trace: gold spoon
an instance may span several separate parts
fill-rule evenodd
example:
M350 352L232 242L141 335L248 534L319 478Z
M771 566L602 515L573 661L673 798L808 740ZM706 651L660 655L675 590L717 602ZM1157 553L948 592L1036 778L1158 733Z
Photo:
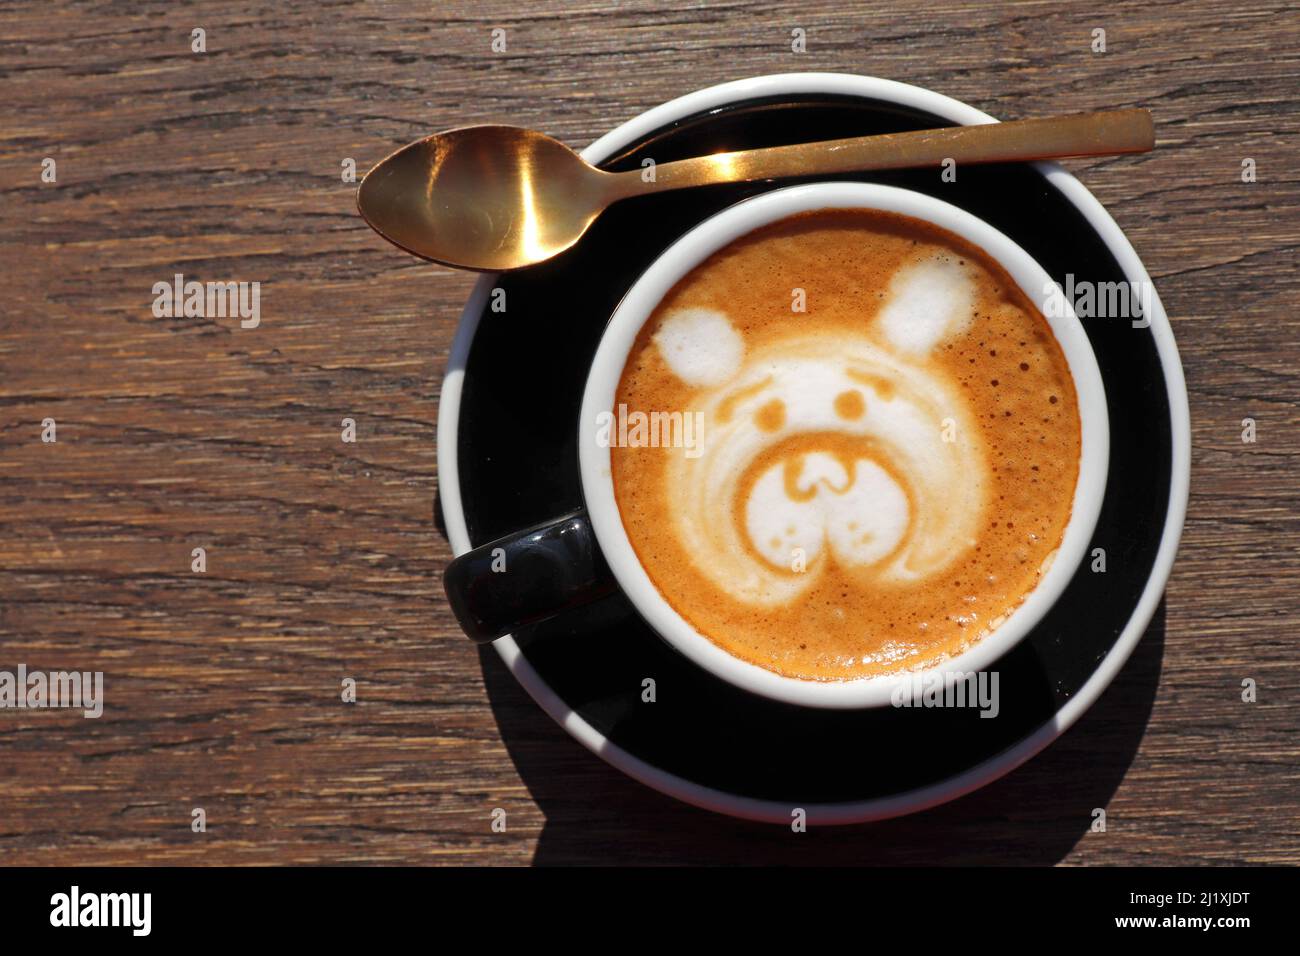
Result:
M1154 147L1154 128L1148 110L1131 109L979 125L933 129L715 154L656 165L652 182L638 169L614 174L591 166L563 143L533 130L497 125L467 127L435 134L403 147L372 168L358 187L358 208L369 225L390 242L422 258L459 268L492 271L511 270L543 262L573 246L608 204L636 195L716 183L939 165L948 158L958 165L1142 152Z

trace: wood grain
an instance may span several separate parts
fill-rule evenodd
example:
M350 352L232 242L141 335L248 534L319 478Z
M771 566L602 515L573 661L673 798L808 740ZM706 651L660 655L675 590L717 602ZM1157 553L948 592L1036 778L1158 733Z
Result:
M1298 189L1300 20L1283 0L1022 4L829 2L481 3L6 3L0 26L0 668L104 670L108 708L99 721L62 711L0 711L0 860L6 863L1053 862L1071 863L1300 862L1295 635L1300 628ZM968 799L903 821L795 836L686 808L624 778L574 743L520 691L498 661L465 643L443 603L438 579L450 548L435 523L435 426L442 369L471 277L400 255L362 225L340 169L348 157L363 171L396 146L437 128L496 120L539 128L579 146L652 105L700 87L748 75L803 70L862 72L927 86L1007 118L1139 105L1155 111L1160 148L1148 156L1070 163L1126 230L1157 281L1183 353L1193 416L1193 490L1185 537L1161 618L1117 683L1075 729L1027 767ZM188 278L262 282L261 327L241 330L237 319L154 318L151 286L179 272ZM1107 833L1088 832L1096 806L1108 809ZM340 702L343 678L358 680L358 703ZM190 572L193 547L207 548L207 573ZM1258 703L1241 702L1242 679L1258 681ZM356 419L357 443L339 440L343 417ZM207 53L190 52L193 28L206 29ZM791 53L793 28L807 30L807 53ZM43 158L57 161L57 183L41 183ZM1091 52L1092 29L1106 29L1107 53ZM1241 442L1242 419L1257 421L1258 442ZM194 807L206 809L207 833L190 831ZM507 810L507 832L491 831L492 809ZM43 419L57 421L57 443L41 442ZM506 52L490 51L492 29L506 30ZM1241 182L1244 158L1255 159L1258 182Z

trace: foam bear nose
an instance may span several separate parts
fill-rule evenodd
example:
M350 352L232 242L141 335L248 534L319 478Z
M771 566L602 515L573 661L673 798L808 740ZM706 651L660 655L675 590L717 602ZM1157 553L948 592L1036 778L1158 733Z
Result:
M770 467L755 481L745 505L746 529L752 546L768 563L789 571L812 567L827 547L837 562L847 567L870 567L894 551L907 531L910 509L907 495L884 469L867 458L853 459L847 468L836 455L820 452L802 453Z

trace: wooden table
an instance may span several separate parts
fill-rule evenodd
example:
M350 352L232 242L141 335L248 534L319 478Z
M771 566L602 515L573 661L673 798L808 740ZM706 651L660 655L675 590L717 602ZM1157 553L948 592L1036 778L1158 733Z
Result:
M234 2L102 9L72 2L7 4L0 13L0 192L0 668L103 670L107 707L98 721L66 711L0 710L0 861L7 863L699 863L710 862L1103 863L1300 862L1296 636L1300 629L1297 402L1300 392L1297 14L1284 2L906 4L828 2L613 4ZM974 796L906 820L792 836L788 829L744 824L681 805L621 776L568 737L518 688L496 657L465 642L443 602L439 578L450 548L434 522L436 412L447 353L472 277L400 255L360 222L342 164L365 168L423 132L483 121L535 126L578 146L667 98L731 78L787 71L853 71L921 84L1007 118L1136 105L1154 110L1161 144L1153 155L1069 164L1117 217L1155 277L1174 324L1190 387L1194 449L1190 516L1162 615L1119 679L1076 727L1032 763ZM188 279L261 281L261 321L154 316L152 286L180 272ZM1108 810L1107 832L1089 832L1094 807ZM341 419L355 419L357 442L341 442ZM1257 681L1258 702L1241 701L1244 678ZM1257 422L1257 442L1242 443L1242 419ZM791 52L793 29L806 30L807 52ZM347 677L357 680L357 703L340 700ZM1242 160L1254 159L1258 181L1242 183ZM191 52L193 29L205 30L206 53ZM206 573L190 570L197 547L206 549ZM1093 29L1105 29L1106 53L1093 53ZM493 809L506 810L506 832L492 831ZM206 833L191 829L193 809L206 811ZM41 181L44 158L55 160L55 183ZM505 30L506 51L492 52L493 29Z

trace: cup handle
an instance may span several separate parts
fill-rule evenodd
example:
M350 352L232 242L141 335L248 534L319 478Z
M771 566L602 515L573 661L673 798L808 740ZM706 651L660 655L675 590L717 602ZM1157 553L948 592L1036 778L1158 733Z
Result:
M451 609L468 637L476 643L488 643L523 626L540 623L612 593L617 586L597 543L587 511L580 510L482 545L455 558L447 567L442 578Z

